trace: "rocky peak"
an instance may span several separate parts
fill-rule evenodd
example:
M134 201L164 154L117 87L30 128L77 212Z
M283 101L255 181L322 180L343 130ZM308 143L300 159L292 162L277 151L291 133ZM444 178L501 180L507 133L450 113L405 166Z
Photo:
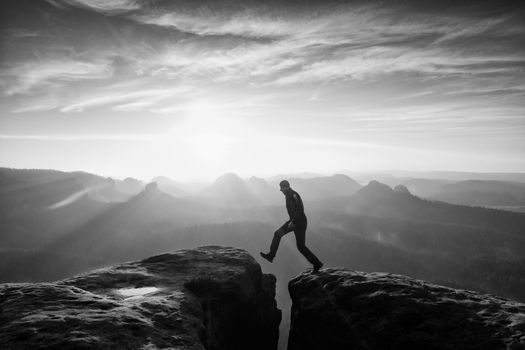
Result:
M525 349L525 304L477 293L440 286L403 276L384 273L368 273L339 269L325 269L316 274L304 273L289 282L289 291L292 299L291 324L288 350L293 350L396 349Z
M145 187L145 192L149 193L153 193L157 191L158 191L158 186L157 182L149 182Z
M68 349L200 349L232 350L239 349L277 349L278 329L281 315L275 303L275 276L262 274L260 267L246 251L240 249L209 246L159 255L141 261L127 263L94 271L89 273L53 283L21 283L0 285L0 343L3 349L30 349L45 348Z
M243 181L237 174L233 173L225 173L219 177L215 180L215 184L222 184L235 185L239 185L243 184Z
M394 187L394 191L398 193L409 194L410 194L410 192L406 186L401 184Z
M390 197L394 193L393 189L389 186L380 182L374 180L369 182L369 184L357 191L356 195L359 197L374 199L377 198L386 198Z
M200 194L209 197L216 201L219 205L229 207L244 207L252 205L259 205L260 201L259 200L249 187L247 183L237 175L233 173L227 173L216 179L216 180L212 185L204 189Z

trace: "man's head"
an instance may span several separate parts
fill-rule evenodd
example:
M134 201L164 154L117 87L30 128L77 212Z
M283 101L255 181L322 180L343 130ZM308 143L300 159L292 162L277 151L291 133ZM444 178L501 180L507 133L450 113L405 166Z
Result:
M289 182L286 180L282 180L279 185L280 187L280 191L284 193L282 194L286 194L291 190Z

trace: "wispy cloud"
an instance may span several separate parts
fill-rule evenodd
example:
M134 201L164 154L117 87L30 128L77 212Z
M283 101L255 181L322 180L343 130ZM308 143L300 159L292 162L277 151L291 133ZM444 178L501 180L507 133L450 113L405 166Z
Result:
M211 72L221 76L221 80L236 79L265 79L278 85L324 81L408 72L431 75L509 73L515 72L523 62L521 51L513 52L508 57L500 54L487 52L480 55L479 50L468 52L468 45L458 51L453 41L457 39L466 40L497 28L502 36L501 27L508 19L504 17L479 21L463 17L416 15L410 20L396 17L394 11L376 6L342 6L333 11L321 10L317 16L299 14L295 16L285 12L279 15L253 12L236 12L227 16L210 12L149 14L132 17L140 22L173 28L202 36L231 35L252 38L270 38L267 42L245 42L233 47L209 47L202 51L198 42L186 47L175 46L172 50L161 54L155 63L173 74L190 74L198 72Z
M345 78L362 79L369 77L381 76L398 73L414 73L430 75L466 75L498 73L519 73L525 61L519 57L486 56L488 57L469 56L446 53L436 48L423 50L419 49L407 50L403 48L389 47L377 47L355 50L327 59L320 60L304 65L302 69L279 78L274 82L279 85L306 82L326 81Z
M496 18L491 18L479 21L462 26L455 25L454 28L456 30L450 30L446 32L434 42L436 43L441 43L452 40L457 39L461 39L466 37L470 37L477 36L493 29L497 28L500 24L504 23L509 19L506 17L500 17Z
M27 62L20 64L14 64L10 67L5 69L0 72L0 77L5 87L4 93L8 95L23 94L28 94L36 91L40 92L57 84L68 83L85 80L103 79L111 77L114 71L110 61L100 61L90 62L70 60L65 60L50 60Z
M63 112L81 112L88 108L97 107L107 105L111 105L117 110L138 110L145 106L149 106L168 98L179 97L179 98L189 91L188 87L183 86L179 86L168 88L151 88L142 90L128 91L123 91L117 87L111 87L95 90L89 94L77 98L73 101L64 105L60 110Z
M286 86L376 79L399 74L412 78L429 79L463 76L469 77L498 74L500 78L521 74L525 62L522 48L510 45L507 50L479 50L477 37L488 34L505 38L516 34L516 24L512 27L514 32L507 30L507 22L513 21L510 15L480 20L460 14L421 13L415 12L405 16L400 9L374 4L365 5L350 3L333 7L314 5L310 9L272 8L265 6L244 6L238 9L222 5L213 6L201 3L197 6L180 6L175 3L152 6L132 0L103 1L99 0L69 0L61 3L81 7L106 15L99 36L107 29L107 37L116 39L115 44L89 48L70 47L70 59L42 59L8 63L0 75L1 85L8 96L20 94L49 94L60 95L74 83L104 79L111 85L117 79L156 79L158 86L140 91L126 90L97 95L98 86L88 85L93 91L87 97L62 99L58 104L35 103L19 107L13 111L34 111L56 108L64 112L81 111L98 106L105 106L121 111L132 111L159 107L165 96L161 91L158 97L147 95L180 80L197 90L209 84L229 84L237 82L259 86ZM129 33L146 33L150 41L133 40ZM521 88L524 84L514 79L508 88Z
M494 107L490 105L469 106L459 103L447 102L445 103L436 103L419 106L409 106L374 108L363 110L348 111L346 119L339 129L346 133L358 136L384 134L391 135L433 135L446 136L457 135L506 134L524 133L525 129L522 114L522 107Z
M109 1L105 0L64 0L64 2L72 5L90 9L100 12L110 14L117 14L124 13L129 11L136 10L141 8L139 1L135 0L113 0ZM61 4L56 1L51 2L57 6Z
M10 111L14 113L39 112L52 110L58 108L60 104L57 99L53 98L45 97L45 98L28 103L27 102L22 106L16 108Z
M422 92L418 92L404 95L390 98L388 100L392 101L396 101L407 100L417 98L424 96L430 95L434 93L434 91L420 91Z
M202 36L211 35L229 35L250 37L257 38L277 38L294 34L300 25L292 27L286 21L277 19L265 19L247 14L242 16L230 17L221 17L210 13L210 16L203 17L180 13L166 13L158 15L146 15L134 16L133 18L140 22L154 25L170 27L186 32L197 34Z

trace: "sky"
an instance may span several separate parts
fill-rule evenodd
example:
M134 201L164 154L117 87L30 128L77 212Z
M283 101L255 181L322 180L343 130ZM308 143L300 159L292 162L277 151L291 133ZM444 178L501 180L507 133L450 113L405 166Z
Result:
M361 1L314 1L88 0L2 0L0 10L0 166L20 168L51 168L69 171L80 170L121 178L130 176L145 180L161 175L178 180L209 180L229 171L244 176L300 172L330 173L344 171L375 171L385 169L477 171L482 172L525 172L525 6L516 1L439 1L417 0Z

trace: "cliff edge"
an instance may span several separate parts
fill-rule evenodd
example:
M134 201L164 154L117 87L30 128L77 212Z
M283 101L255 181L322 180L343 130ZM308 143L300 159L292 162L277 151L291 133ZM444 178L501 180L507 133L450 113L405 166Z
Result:
M324 269L316 274L305 272L289 282L289 291L292 299L291 324L288 350L387 349L391 350L400 349L451 349L493 350L500 349L525 349L525 305L493 296L435 285L403 276L384 273L368 273L339 269Z
M0 343L3 349L31 349L46 348L69 349L138 349L151 350L163 348L193 350L276 349L281 315L275 303L275 276L262 274L260 266L246 251L240 249L209 246L155 256L141 261L126 263L102 269L53 283L9 283L0 285Z

